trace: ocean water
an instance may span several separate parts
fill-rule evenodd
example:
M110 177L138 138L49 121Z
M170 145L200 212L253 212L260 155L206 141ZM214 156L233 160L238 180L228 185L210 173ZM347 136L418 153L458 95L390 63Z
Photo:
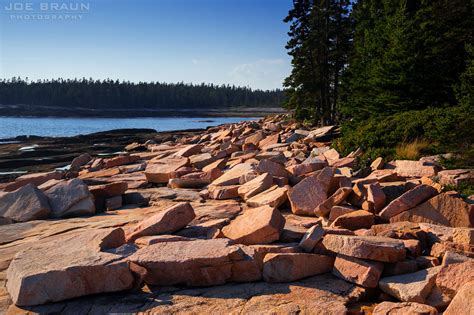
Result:
M190 118L178 117L140 118L59 118L11 117L0 117L0 139L10 138L22 135L51 136L51 137L70 136L85 134L115 129L132 128L150 128L159 131L166 131L192 129L205 128L209 126L214 126L226 123L232 123L247 120L253 120L259 118L239 117L194 117Z

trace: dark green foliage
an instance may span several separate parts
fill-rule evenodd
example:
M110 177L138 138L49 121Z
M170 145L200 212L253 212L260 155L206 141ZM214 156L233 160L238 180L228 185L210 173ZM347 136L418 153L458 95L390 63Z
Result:
M19 78L14 78L10 80L0 80L0 104L9 105L21 104L66 107L79 107L97 109L194 109L211 109L243 107L279 107L283 103L284 95L280 90L269 91L255 90L245 87L239 87L224 85L202 84L198 85L179 83L173 84L153 82L149 83L135 83L106 80L102 81L89 79L73 80L40 80L36 82L28 82Z
M473 167L474 87L474 20L472 0L358 0L351 6L341 1L294 0L294 7L285 21L291 23L287 48L292 57L293 71L285 82L289 98L286 106L294 111L295 118L319 124L332 123L335 119L342 123L342 137L333 145L345 155L359 147L366 152L361 162L365 164L364 158L374 158L381 156L396 158L396 151L408 153L415 159L419 148L421 154L433 154L449 152L459 153L455 161L450 161L452 167ZM336 102L336 109L324 104ZM339 37L343 42L327 40ZM348 16L345 10L350 8L351 12Z
M472 164L468 157L472 155L472 145L474 138L472 130L474 123L474 109L471 105L441 108L431 108L419 111L407 111L392 115L371 117L364 121L359 123L348 121L342 125L343 136L335 142L335 146L341 153L347 154L359 147L365 152L365 158L374 159L379 156L394 157L396 146L401 143L408 143L417 139L423 139L431 143L428 153L435 154L449 152L460 153L464 155L466 165Z
M325 124L333 123L336 119L336 102L338 97L340 80L347 60L347 55L350 49L351 23L349 12L350 1L346 0L293 0L294 6L284 21L290 23L289 40L286 47L292 57L292 72L286 79L284 83L288 97L286 108L293 110L296 118L310 120L314 123Z
M466 50L469 56L466 62L466 70L461 75L459 84L456 87L456 96L459 104L468 108L470 107L474 107L474 45L471 44L466 45Z
M389 115L410 110L422 110L433 107L455 106L461 93L465 103L472 87L472 74L465 74L465 84L460 84L460 77L466 67L469 50L463 48L473 41L474 21L472 0L359 0L351 5L349 1L321 0L293 0L294 6L284 21L291 23L287 48L292 58L293 71L284 83L289 97L286 106L294 111L295 118L321 124L332 123L339 118L361 121L375 115Z
M467 198L470 196L474 195L474 185L472 184L466 183L462 183L458 185L447 185L443 187L443 191L445 192L452 191L457 191L463 198Z
M375 114L392 114L408 110L421 110L430 107L443 107L447 104L454 105L456 101L454 88L466 66L467 53L463 47L472 40L474 26L473 5L471 0L436 1L394 0L361 0L354 6L353 15L355 22L354 41L353 52L349 60L348 72L344 80L340 102L340 109L344 115L360 121Z

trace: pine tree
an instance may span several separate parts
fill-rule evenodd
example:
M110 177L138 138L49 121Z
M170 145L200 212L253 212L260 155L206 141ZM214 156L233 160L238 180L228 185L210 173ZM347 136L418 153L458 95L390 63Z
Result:
M291 58L293 67L291 75L285 79L284 85L287 89L288 100L286 106L294 111L297 118L310 118L314 123L325 124L333 123L336 117L336 103L338 95L341 74L345 67L351 34L349 11L350 2L343 0L293 0L293 7L284 21L290 23L289 40L286 47Z
M79 80L75 79L39 80L35 82L27 82L18 77L8 80L0 79L0 104L9 105L21 104L66 107L78 107L98 109L178 109L210 109L248 107L280 107L284 99L283 91L278 89L270 91L255 90L245 87L218 86L211 84L202 84L198 85L179 83L175 84L169 83L148 83L144 82L134 83L108 79L103 81L83 78Z
M455 89L456 93L456 97L460 105L469 110L469 115L473 114L474 108L474 44L466 44L466 51L468 54L468 58L466 62L466 67L465 71L461 74L459 82Z
M421 110L430 107L438 107L456 104L454 88L465 65L466 55L463 44L472 40L474 18L472 12L472 0L435 1L397 0L361 0L354 6L352 15L356 23L354 35L354 49L349 61L349 69L344 79L343 90L340 102L340 109L346 116L361 121L373 115L389 115L408 110Z

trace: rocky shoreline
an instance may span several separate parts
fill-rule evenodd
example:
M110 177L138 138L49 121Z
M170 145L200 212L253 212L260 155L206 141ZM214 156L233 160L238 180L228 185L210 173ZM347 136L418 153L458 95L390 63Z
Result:
M338 134L337 126L308 129L280 115L255 121L211 127L205 130L158 134L151 130L118 131L64 139L35 139L36 148L18 151L26 142L0 145L0 170L24 168L29 174L5 178L0 185L0 313L12 314L91 313L267 313L290 314L464 314L474 310L474 197L465 199L454 191L446 191L445 186L474 182L474 170L443 170L435 156L415 161L388 161L378 158L367 168L356 170L356 162L362 152L358 150L344 157L329 146ZM72 160L68 168L60 171L54 167Z
M124 148L129 144L135 142L144 142L151 139L158 142L167 141L173 141L180 137L205 131L201 129L162 132L158 132L153 129L117 129L107 131L69 137L59 137L19 136L14 138L0 139L0 182L11 180L19 176L23 172L42 172L49 171L66 166L71 163L74 158L83 153L87 153L93 156L110 157L117 156L124 152Z

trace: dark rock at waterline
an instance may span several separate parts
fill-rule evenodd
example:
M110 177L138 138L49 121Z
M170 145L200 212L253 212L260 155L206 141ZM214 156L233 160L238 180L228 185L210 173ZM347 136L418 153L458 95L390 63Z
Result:
M85 153L95 156L99 155L110 156L122 151L125 146L134 142L143 143L150 139L160 142L174 139L199 130L179 131L174 131L158 133L153 129L144 129L119 129L69 137L50 137L28 136L21 136L11 139L5 139L9 143L0 143L0 172L25 171L30 171L39 172L56 168L61 168L68 165L77 157ZM0 175L0 182L13 179L10 173L7 177ZM19 151L21 147L35 146L34 150ZM15 143L10 142L14 139Z

